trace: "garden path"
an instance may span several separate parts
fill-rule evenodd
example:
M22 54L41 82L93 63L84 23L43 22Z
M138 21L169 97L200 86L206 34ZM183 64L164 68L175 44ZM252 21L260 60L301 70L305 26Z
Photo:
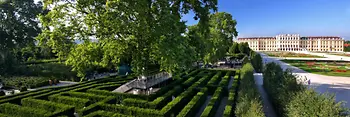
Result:
M223 97L220 103L220 106L219 106L215 115L215 117L223 117L223 115L225 108L227 104L228 98L228 96L224 96L226 97ZM232 86L233 80L234 82L234 77L233 76L229 76L231 77L227 88L228 92L229 90Z
M321 60L322 59L335 60L339 60L350 61L350 57L339 56L337 55L332 55L325 53L315 53L307 51L300 51L295 53L303 53L312 55L323 56L327 58L316 58L317 60L320 59Z
M200 117L203 112L209 103L212 97L213 96L207 96L207 98L205 102L201 107L197 113L196 113L195 117Z
M262 73L254 73L254 77L255 83L261 96L263 105L263 110L264 112L266 117L277 117L276 113L272 105L272 103L271 103L267 94L263 87L263 78Z
M28 89L29 91L41 89L46 88L54 87L67 86L79 83L79 82L64 81L60 81L57 85L47 86L40 87L32 89Z
M263 59L263 63L266 64L272 62L279 63L283 70L286 70L287 68L291 69L293 73L297 75L301 78L306 78L311 80L311 83L309 87L314 88L317 92L322 93L328 92L336 94L335 95L336 101L346 101L345 107L350 108L350 76L348 77L328 76L321 75L309 73L296 67L290 65L279 60L275 58L272 58L262 53L260 53ZM307 85L306 82L305 85Z

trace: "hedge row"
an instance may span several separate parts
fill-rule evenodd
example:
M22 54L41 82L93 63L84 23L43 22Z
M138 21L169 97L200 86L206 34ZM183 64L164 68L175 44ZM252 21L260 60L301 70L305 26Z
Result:
M240 75L241 79L239 84L238 99L237 104L235 110L235 115L239 117L253 117L251 116L258 117L263 117L265 116L262 110L262 103L260 97L260 95L256 86L254 78L254 69L252 65L248 62L241 68Z
M274 63L265 64L267 65L263 72L264 81L263 85L276 111L279 116L307 116L330 117L338 117L347 116L342 113L350 113L347 109L344 108L342 102L336 102L334 96L326 94L320 94L313 90L314 89L309 89L299 82L297 81L299 80L292 72L288 70L284 71L282 69L278 64Z
M133 116L129 116L120 114L107 111L104 111L101 110L93 112L88 115L84 116L87 117L131 117Z
M115 97L108 97L103 100L99 102L95 103L92 104L85 108L80 109L76 111L79 115L80 116L82 116L90 114L92 112L97 111L101 109L100 106L100 105L108 103L111 101L115 101L116 100Z
M95 87L95 89L102 90L112 91L116 89L117 88L123 84L109 84L111 85L106 85Z
M178 117L191 117L196 115L196 113L200 108L203 103L205 103L207 95L207 90L208 90L207 88L203 88L200 92L198 92L196 96L194 96L190 102L185 106L177 116Z
M50 116L57 116L64 115L73 116L74 112L74 107L72 106L67 105L53 102L48 101L40 100L29 98L25 98L20 102L22 102L22 106L34 108L42 110L45 110L53 114Z
M223 97L223 89L222 87L218 87L215 92L210 101L208 105L205 109L201 115L201 117L211 117L215 116L215 114L217 110L218 106L219 107L221 100Z
M234 107L236 92L236 87L231 87L229 91L227 104L226 104L224 112L224 117L232 117L233 115L233 108L234 110L233 106Z
M56 95L52 95L48 97L49 100L53 102L65 104L69 105L73 105L74 106L76 110L81 109L85 107L86 107L91 104L90 100L88 99L78 98L66 96L62 96L58 94L54 94Z
M100 101L106 98L106 96L103 96L95 94L90 93L74 92L65 92L60 95L75 97L79 98L88 99L93 103Z
M46 90L36 91L38 92L33 92L22 95L18 95L14 97L8 98L7 98L0 100L0 104L8 102L18 104L20 104L22 98L30 97L31 96L44 93L49 92L52 90L50 89L44 89Z
M197 90L196 88L205 80L200 80L196 82L190 87L185 91L175 98L174 100L170 102L160 110L152 109L148 109L130 106L125 106L117 104L118 105L112 104L101 104L100 107L102 109L109 111L120 113L124 115L138 116L149 117L168 117L174 115L175 115L182 110L182 106L183 107L189 102L191 98L189 97L193 97L197 92Z
M223 75L223 71L219 71L214 77L212 77L208 83L208 85L217 85L218 83L221 79L220 75L221 76L222 73Z
M145 95L137 95L126 93L113 92L104 90L88 89L87 92L90 93L100 95L107 96L111 96L116 97L118 103L127 98L133 98L147 100L148 97Z
M44 110L31 108L32 107L22 107L18 105L9 103L5 103L0 105L0 113L2 113L8 115L19 117L41 117L50 116L51 113L48 112Z
M123 105L128 106L132 106L144 108L157 109L159 109L163 107L169 102L171 101L172 97L172 96L176 96L180 94L183 90L184 89L180 86L175 87L175 88L164 95L160 97L159 97L151 102L147 101L148 100L143 100L131 98L124 99L122 103Z

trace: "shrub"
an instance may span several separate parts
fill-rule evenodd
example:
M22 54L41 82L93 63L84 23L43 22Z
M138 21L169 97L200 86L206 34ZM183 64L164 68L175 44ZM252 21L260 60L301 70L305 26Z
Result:
M27 90L27 88L23 86L20 88L20 92L28 91Z
M100 108L107 111L116 112L125 115L137 116L142 117L165 117L160 111L153 109L148 109L136 107L132 107L124 106L117 104L118 105L106 104L99 104Z
M215 92L210 101L208 105L205 109L201 115L201 117L211 117L215 116L216 111L219 106L220 103L223 96L223 89L222 87L218 87Z
M251 58L251 62L256 72L261 73L263 69L262 58L260 55L261 54L255 53L257 52L251 51L253 52Z
M0 104L8 102L12 103L19 104L21 103L21 99L24 98L31 96L40 94L44 93L49 92L52 90L50 89L46 89L42 90L28 93L26 93L22 95L20 93L16 95L16 93L13 97L12 95L8 96L5 97L0 100Z
M50 115L52 113L39 109L37 109L29 107L23 107L13 104L7 103L5 103L0 105L0 113L1 113L13 116L26 117L41 117Z
M315 91L307 89L306 87L301 84L297 82L297 77L289 70L283 71L279 65L274 63L269 63L264 70L264 83L263 83L267 93L268 94L273 105L280 116L287 116L291 115L300 116L318 116L322 117L335 116L344 116L340 114L344 111L341 103L336 103L333 96L325 95L318 95Z
M52 114L57 116L60 115L70 115L72 116L74 112L74 107L68 105L57 103L52 102L48 101L33 99L29 98L25 98L20 102L22 102L22 106L30 107L38 109L45 110L52 113Z
M0 96L5 96L6 95L4 91L0 91Z
M77 111L78 108L79 109L86 107L91 103L90 100L81 98L76 98L67 96L63 96L56 94L57 95L52 95L48 97L49 100L53 102L62 103L62 104L73 105Z
M102 117L131 117L133 116L129 116L116 113L105 111L100 110L98 111L93 112L88 115L84 116L87 117L97 117L95 116Z
M204 102L205 102L207 95L207 88L203 88L200 92L198 92L196 96L192 98L192 99L181 111L177 116L178 117L191 117L196 115L196 113Z
M256 87L253 73L254 69L250 63L247 63L242 67L240 75L241 79L239 85L240 83L238 94L238 99L235 111L235 115L239 117L261 117L265 116L262 110L262 107L260 97Z
M226 105L225 108L223 116L226 117L231 117L234 115L231 115L232 111L232 106L230 105Z
M100 101L106 98L106 96L103 96L89 93L75 92L64 92L66 93L62 93L61 95L70 96L80 98L88 99L92 102L94 102L92 103Z

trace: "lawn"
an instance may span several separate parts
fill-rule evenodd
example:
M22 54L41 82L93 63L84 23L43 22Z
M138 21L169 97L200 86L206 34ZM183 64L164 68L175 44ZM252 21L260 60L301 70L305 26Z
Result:
M342 53L328 53L326 54L335 55L347 57L350 57L350 54Z
M286 52L262 52L265 54L271 57L291 57L306 58L325 58L325 57L313 55L300 53Z
M350 62L335 62L329 61L325 62L317 61L311 61L293 60L281 60L284 62L288 63L293 66L297 67L304 70L305 71L312 73L324 75L331 76L337 76L350 77Z

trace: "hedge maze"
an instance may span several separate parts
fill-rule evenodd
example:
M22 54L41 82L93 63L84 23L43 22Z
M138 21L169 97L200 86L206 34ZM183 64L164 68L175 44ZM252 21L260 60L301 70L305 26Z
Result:
M76 113L80 116L95 117L111 117L115 116L122 117L130 117L134 116L147 117L187 117L194 116L199 113L202 117L213 117L217 113L222 113L223 116L233 116L233 113L237 91L236 90L239 84L239 72L234 71L199 69L193 69L173 77L168 83L155 93L148 95L137 95L125 93L119 93L111 92L115 89L134 78L133 76L121 76L110 78L99 79L64 87L41 89L33 91L29 91L9 96L4 96L0 97L0 116L4 116L9 117L13 116L22 117L43 117L49 116L51 117L62 116L73 117ZM218 109L224 96L227 97L227 103L224 103L224 109ZM206 100L208 96L211 96L210 100ZM210 102L204 105L205 101ZM204 107L204 110L199 109Z

